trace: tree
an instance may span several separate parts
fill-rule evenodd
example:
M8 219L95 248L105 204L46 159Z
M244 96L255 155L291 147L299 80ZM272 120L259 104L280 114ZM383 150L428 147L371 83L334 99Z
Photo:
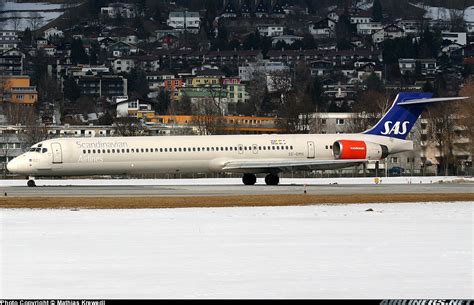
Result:
M82 39L78 38L72 40L71 47L71 60L73 64L86 64L90 61L87 55L83 46Z
M116 135L121 136L138 136L143 135L143 131L141 127L140 122L137 118L129 117L120 117L114 119L114 130Z
M71 101L75 101L76 100L80 97L81 93L81 91L78 85L74 79L75 78L69 77L71 78L67 78L64 82L63 92L65 98Z
M171 104L169 93L166 91L163 90L159 92L156 105L155 110L158 114L164 114L168 113L168 110L170 106L170 102Z
M264 101L265 103L264 97L267 92L267 84L266 75L261 71L257 70L252 73L253 78L246 87L246 91L247 91L250 97L249 102L248 102L254 113L255 114L260 116L265 114L268 109L264 109Z
M193 124L197 125L198 133L201 135L211 135L222 134L224 131L224 119L221 113L221 111L212 100L212 98L202 98L204 99L199 99L196 103L192 105L193 111Z
M150 90L149 89L148 80L147 82L146 74L144 70L140 68L133 68L127 78L128 80L128 84L129 88L128 89L132 94L137 96L140 98L146 98Z
M383 12L380 0L374 0L373 4L372 13L372 17L374 22L382 22L383 20Z

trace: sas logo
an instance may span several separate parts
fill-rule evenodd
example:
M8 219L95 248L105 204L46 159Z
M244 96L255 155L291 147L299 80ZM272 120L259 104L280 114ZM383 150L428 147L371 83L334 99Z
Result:
M407 126L409 125L409 121L400 122L398 121L394 123L391 121L385 121L384 126L385 130L380 134L387 135L392 134L399 135L397 134L403 135L407 133Z

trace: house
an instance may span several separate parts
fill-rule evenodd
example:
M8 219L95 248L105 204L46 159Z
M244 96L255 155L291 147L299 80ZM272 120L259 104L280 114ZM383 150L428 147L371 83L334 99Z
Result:
M355 13L350 16L350 23L353 24L369 23L372 22L372 13L368 11L358 11L360 12Z
M138 47L134 45L125 42L119 41L118 42L111 44L106 48L108 53L110 54L114 57L121 57L121 56L137 54L139 51Z
M86 75L84 76L80 76L74 79L79 87L82 95L92 96L97 97L103 97L123 96L127 95L128 90L127 87L127 79L121 76L115 75Z
M0 52L0 75L23 75L25 54L17 49L14 48L6 51Z
M362 35L371 35L380 30L384 28L383 27L382 23L378 22L369 22L367 23L358 23L357 26L357 34Z
M436 59L399 59L399 66L400 72L403 76L408 73L414 74L418 70L421 75L434 75L437 71L438 68Z
M288 45L290 45L297 41L302 40L303 38L302 36L288 35L280 35L282 36L272 37L272 45L276 45L278 42L282 42Z
M137 12L135 5L127 3L121 3L117 2L111 4L107 7L101 7L101 15L102 17L115 19L120 17L123 18L129 19L134 18L138 15Z
M251 81L254 77L260 73L267 75L277 73L286 73L290 71L290 68L282 62L275 62L267 60L263 60L256 62L250 62L246 63L238 68L238 74L241 81Z
M18 37L18 35L16 31L8 30L2 30L4 29L0 30L0 52L6 51L15 48L17 48L20 41Z
M43 50L46 55L52 57L56 55L57 46L49 44L48 45L44 45L39 49Z
M30 77L23 75L13 75L9 76L0 76L0 85L2 89L0 92L0 103L7 103L20 104L30 106L34 105L38 100L38 93L35 86L30 86Z
M448 40L454 43L456 43L465 46L467 43L467 33L465 32L442 32L442 39L444 40Z
M271 37L280 36L284 34L284 26L279 25L267 24L260 24L262 25L257 25L256 28L260 34L260 35L268 37Z
M276 0L275 2L274 0L274 4L270 11L269 16L272 18L284 18L286 14L284 9L281 3L280 4L280 0Z
M261 18L268 17L268 8L265 0L260 0L255 9L254 15L258 18Z
M382 79L382 69L374 63L370 62L358 68L357 68L356 72L357 74L357 78L362 81L366 80L369 76L373 74L377 76L380 79Z
M383 42L384 40L388 40L398 38L405 37L405 33L404 29L394 24L391 24L386 26L382 29L372 34L372 39L373 43L377 44Z
M220 13L220 17L225 18L236 18L237 16L237 11L235 6L233 2L232 1L228 1L221 14Z
M319 60L312 62L310 65L310 70L311 76L324 76L330 74L334 71L334 66L332 62L331 61L323 60Z
M251 0L244 0L240 8L240 12L243 18L249 18L252 14L252 9Z
M404 75L408 73L414 73L416 68L416 60L414 59L400 59L398 60L399 64L399 69L401 74Z
M174 11L170 12L167 21L167 25L173 28L182 32L185 31L198 34L201 22L199 12L194 12L184 10L186 11Z
M60 30L57 29L57 27L52 27L54 28L50 28L44 31L44 33L43 37L47 40L51 40L56 38L60 38L64 36L64 32Z
M138 99L117 99L116 106L116 117L133 117L137 118L140 114L142 117L146 113L150 114L151 112L154 116L154 111L152 111L151 103L145 101L141 101Z
M309 24L309 31L312 36L316 39L325 39L329 38L334 37L335 29L336 22L328 17L317 22Z

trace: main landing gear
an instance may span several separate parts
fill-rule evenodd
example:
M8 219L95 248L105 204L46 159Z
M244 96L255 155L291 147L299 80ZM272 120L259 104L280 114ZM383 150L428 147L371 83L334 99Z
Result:
M279 183L279 176L275 174L268 174L265 178L265 183L268 185L278 185Z
M31 179L29 181L28 179L27 186L30 187L36 187L35 181Z
M268 174L265 178L265 183L268 185L278 185L279 183L279 176L275 174ZM255 174L244 174L242 180L245 185L253 185L255 184L257 179Z
M242 180L245 185L253 185L255 184L257 179L255 174L244 174Z

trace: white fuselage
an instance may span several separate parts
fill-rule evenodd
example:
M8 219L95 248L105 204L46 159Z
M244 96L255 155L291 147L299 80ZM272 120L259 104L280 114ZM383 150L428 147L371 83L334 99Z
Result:
M332 146L335 141L342 140L357 140L377 143L388 147L390 154L410 150L413 146L412 142L389 137L361 134L315 134L285 135L274 134L270 135L233 135L211 136L184 136L124 137L82 138L64 138L50 139L34 145L31 150L11 161L8 166L9 170L15 173L33 176L64 176L89 175L195 172L217 172L222 171L224 162L238 160L263 160L267 161L302 160L334 160ZM253 172L248 170L231 170L235 172Z

